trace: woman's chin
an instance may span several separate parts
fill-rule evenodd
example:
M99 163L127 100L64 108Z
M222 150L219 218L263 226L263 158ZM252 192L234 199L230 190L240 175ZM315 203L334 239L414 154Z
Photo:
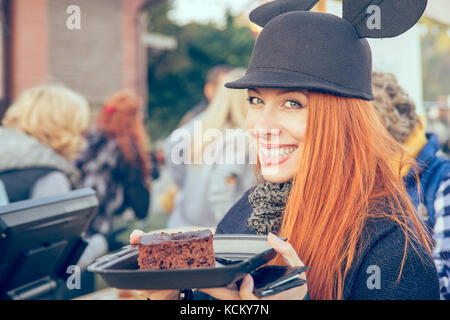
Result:
M273 183L283 183L292 180L293 176L288 174L283 174L279 167L268 167L264 168L263 166L262 171L262 175L265 181Z

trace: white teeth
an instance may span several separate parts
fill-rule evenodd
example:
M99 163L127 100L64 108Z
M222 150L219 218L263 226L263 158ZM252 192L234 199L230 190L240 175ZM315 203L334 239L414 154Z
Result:
M275 148L270 149L262 148L261 149L262 154L269 157L276 158L283 157L289 155L289 154L294 152L297 148L298 147L288 147L284 148L279 148L275 149Z

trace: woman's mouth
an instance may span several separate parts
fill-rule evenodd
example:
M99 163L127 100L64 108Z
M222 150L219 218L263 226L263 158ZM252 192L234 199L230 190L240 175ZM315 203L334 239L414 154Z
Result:
M259 155L260 160L262 165L271 166L280 165L287 161L298 148L299 147L295 145L281 146L268 145L264 146L260 144Z

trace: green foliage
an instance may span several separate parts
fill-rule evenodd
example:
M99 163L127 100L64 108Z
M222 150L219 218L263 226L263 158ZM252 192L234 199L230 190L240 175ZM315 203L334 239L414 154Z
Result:
M228 24L223 30L212 24L202 24L194 23L181 27L168 20L167 13L170 9L170 3L166 1L161 4L150 9L150 31L174 37L178 42L177 50L160 52L151 51L149 57L148 79L149 85L149 121L148 125L152 141L168 136L177 126L183 115L203 99L203 87L206 76L211 67L220 64L227 64L238 67L247 67L250 59L254 41L250 29L243 27L238 27L233 24L233 18L228 12L227 17Z
M423 68L424 100L427 101L435 101L440 95L450 95L450 29L447 25L440 24L428 18L422 18L421 22L426 28L427 31L422 38L422 64Z

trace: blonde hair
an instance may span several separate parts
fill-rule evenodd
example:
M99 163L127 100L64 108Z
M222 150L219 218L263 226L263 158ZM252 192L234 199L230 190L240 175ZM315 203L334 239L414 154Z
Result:
M71 90L61 86L47 85L30 88L22 93L12 106L8 108L3 121L4 126L21 132L34 137L42 143L53 149L57 153L70 160L74 159L79 151L83 147L85 140L83 134L89 125L90 112L88 103L85 98Z
M243 76L246 70L241 68L237 68L227 73L220 84L216 94L205 112L205 115L202 121L202 134L194 136L192 147L193 152L191 154L193 158L197 155L202 153L207 146L215 142L215 140L212 141L204 139L206 131L216 129L220 130L236 128L244 129L248 109L247 94L247 90L237 90L225 88L225 83L234 81Z

